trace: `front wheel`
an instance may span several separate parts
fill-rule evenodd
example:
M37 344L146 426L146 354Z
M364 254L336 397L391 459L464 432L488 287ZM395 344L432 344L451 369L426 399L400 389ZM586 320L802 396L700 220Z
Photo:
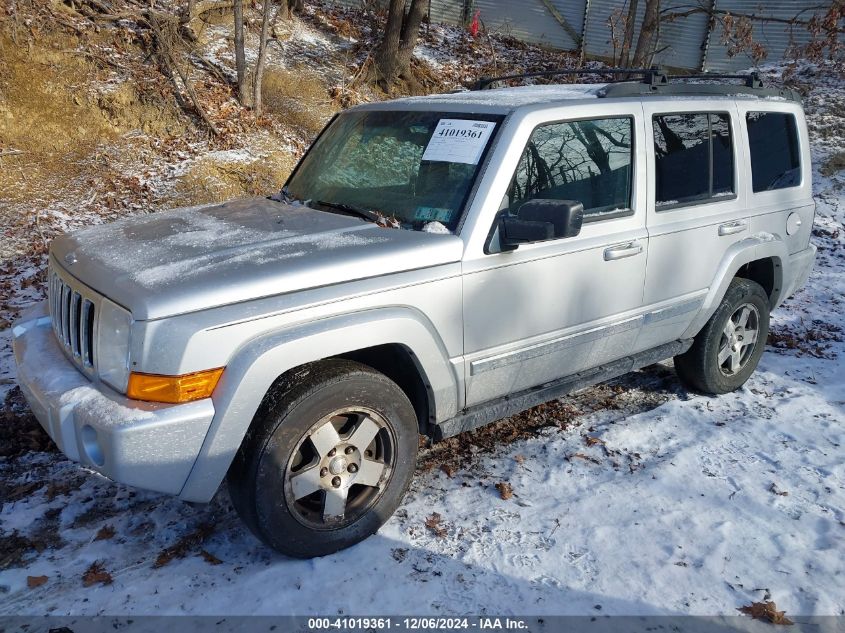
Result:
M746 382L756 368L764 350L769 328L769 301L764 289L754 281L736 277L731 283L720 305L696 337L692 346L685 354L675 357L674 361L677 374L685 385L699 391L710 394L721 394L736 390Z
M326 555L355 544L374 533L396 510L414 474L418 443L418 429L415 411L403 391L388 378L363 364L340 360L314 364L286 383L278 399L270 398L262 405L227 477L234 507L256 536L283 554L304 558Z

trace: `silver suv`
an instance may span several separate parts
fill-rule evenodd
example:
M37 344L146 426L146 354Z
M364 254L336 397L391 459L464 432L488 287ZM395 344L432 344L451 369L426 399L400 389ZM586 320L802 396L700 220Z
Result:
M493 89L369 104L341 113L323 131L277 196L132 217L57 238L50 251L49 299L13 327L19 383L41 424L67 456L116 481L206 503L226 478L234 506L252 531L273 549L298 557L325 555L358 542L377 530L395 511L413 476L420 433L436 440L472 429L572 391L673 356L679 379L695 390L716 395L737 389L751 376L765 347L770 311L806 282L816 254L809 238L814 214L807 130L799 98L790 91L762 88L752 76L746 85L681 83L647 72L644 81Z

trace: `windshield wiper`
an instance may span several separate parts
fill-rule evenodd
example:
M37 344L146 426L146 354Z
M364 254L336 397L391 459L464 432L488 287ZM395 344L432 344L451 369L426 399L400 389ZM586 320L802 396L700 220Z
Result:
M355 215L361 218L379 224L382 220L382 216L375 212L362 208L342 203L317 200L316 204L338 210L348 214Z

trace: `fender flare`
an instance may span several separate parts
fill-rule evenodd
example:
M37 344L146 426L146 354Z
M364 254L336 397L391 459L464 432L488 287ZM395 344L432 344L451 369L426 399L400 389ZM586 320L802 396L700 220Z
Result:
M215 409L215 414L198 456L179 497L186 501L207 502L212 498L226 474L263 398L277 378L287 371L307 363L383 344L401 344L409 350L430 389L432 404L438 420L454 416L457 410L457 390L459 384L444 344L428 319L415 309L404 307L390 307L369 310L327 318L265 334L244 343L231 358L212 397Z
M734 243L728 248L719 265L713 283L705 296L701 310L682 336L686 338L694 337L701 329L716 310L727 291L729 285L741 267L754 261L764 259L772 259L774 266L774 286L770 302L772 309L781 303L783 292L783 263L788 260L789 255L787 247L783 240L777 235L765 232L760 232Z

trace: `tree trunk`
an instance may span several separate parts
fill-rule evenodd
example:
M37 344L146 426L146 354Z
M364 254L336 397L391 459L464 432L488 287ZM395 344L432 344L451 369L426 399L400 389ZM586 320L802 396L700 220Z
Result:
M255 69L253 91L253 105L256 116L260 116L262 109L262 98L261 93L263 76L265 67L267 48L268 36L272 6L271 0L264 0L262 11L262 22L258 56Z
M304 7L304 0L285 0L287 9L286 14L288 18L292 17L294 13L299 13L303 11Z
M647 67L651 65L652 58L656 49L656 39L659 31L660 11L660 0L646 0L644 20L640 31L634 56L632 63L633 67L640 68Z
M628 67L630 60L630 52L633 41L638 4L639 0L629 0L628 13L622 47L618 63L619 67Z
M418 38L419 30L426 13L427 0L412 0L408 14L404 12L405 0L390 0L386 29L382 40L375 52L372 65L369 70L368 81L377 84L386 91L396 84L398 80L403 79L413 85L416 83L412 75L410 66L414 48Z
M248 97L246 83L246 64L244 46L244 30L243 7L243 0L234 0L234 37L235 53L238 88L238 96L239 100L242 105L247 105Z

